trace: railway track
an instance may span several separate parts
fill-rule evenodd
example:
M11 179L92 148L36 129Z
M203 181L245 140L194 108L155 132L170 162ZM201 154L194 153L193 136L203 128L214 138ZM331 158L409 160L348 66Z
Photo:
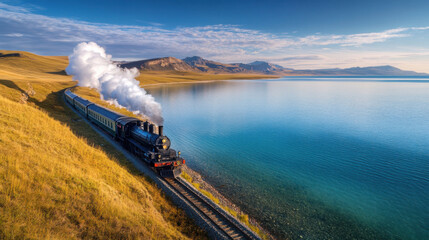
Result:
M106 140L119 151L123 153L134 165L138 169L155 181L155 183L169 195L175 203L182 207L188 214L191 213L190 217L197 221L204 221L204 223L196 223L207 231L209 235L212 239L259 239L261 238L241 223L236 219L228 214L214 203L209 200L201 193L179 178L163 178L158 175L148 166L142 162L129 152L124 149L115 141L102 129L93 124L87 119L83 117L82 119ZM66 105L74 112L81 117L83 116L65 100Z
M243 226L242 224L238 223L236 219L223 211L215 204L208 200L198 191L191 187L180 178L166 178L165 181L172 187L203 215L216 227L218 231L228 239L232 239L236 240L243 239L261 239L250 230Z

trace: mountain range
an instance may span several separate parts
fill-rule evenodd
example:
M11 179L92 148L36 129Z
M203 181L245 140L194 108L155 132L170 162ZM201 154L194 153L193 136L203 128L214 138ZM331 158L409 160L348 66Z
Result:
M364 67L356 67L341 69L341 68L306 70L298 70L290 68L286 68L282 66L262 61L257 61L245 64L246 63L235 63L227 64L209 60L196 56L192 57L187 57L183 59L179 59L172 57L167 57L119 63L121 67L127 68L131 68L135 67L142 71L169 71L192 72L196 72L218 74L229 74L233 73L252 74L261 74L287 76L304 76L308 75L313 76L397 76L428 76L429 74L403 70L389 65L384 66Z

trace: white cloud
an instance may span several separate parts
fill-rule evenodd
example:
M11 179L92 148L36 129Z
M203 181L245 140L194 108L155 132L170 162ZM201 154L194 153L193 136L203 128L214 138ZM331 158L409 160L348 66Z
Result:
M393 38L408 37L409 34L402 33L411 29L409 28L395 28L397 29L392 29L381 32L363 33L347 35L325 35L327 36L314 35L299 39L299 42L306 45L330 45L353 46L358 46L366 44L370 44L374 43L387 41L389 39Z
M346 50L336 51L332 51L324 54L322 50L315 53L322 54L322 60L309 58L304 61L285 61L281 59L276 59L275 63L298 69L316 69L335 68L364 67L370 66L391 65L406 70L411 70L419 72L429 72L427 61L429 63L429 51L411 53L407 52L375 51L370 51L366 50L362 51Z
M8 11L14 12L18 12L25 13L29 12L29 10L25 8L17 6L14 6L6 4L0 2L0 9L4 9Z
M10 33L8 34L4 34L4 36L9 37L23 37L24 35L20 33Z
M413 27L410 29L415 30L428 30L429 28L429 26L425 26L427 27Z

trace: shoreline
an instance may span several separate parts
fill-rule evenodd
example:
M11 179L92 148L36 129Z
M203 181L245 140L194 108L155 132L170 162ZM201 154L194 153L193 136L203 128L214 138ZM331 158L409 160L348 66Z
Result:
M177 85L194 84L219 82L230 81L250 80L261 80L278 79L284 77L282 76L275 76L277 77L263 78L245 78L227 79L223 79L203 80L195 80L176 82L156 83L144 84L140 84L140 87L145 88L143 89L150 88L155 88L164 86L169 85Z
M250 228L259 235L263 239L276 239L254 219L255 218L244 212L235 204L228 198L223 195L212 186L209 182L205 181L202 175L196 171L185 165L182 169L185 173L191 177L195 181L190 181L186 178L181 175L182 179L195 187L199 192L207 197L217 204L221 208L232 215L240 222ZM212 80L206 81L188 82L184 82L181 84L198 83L208 83L216 81L227 81L232 79L226 79L224 80ZM162 83L150 85L155 88L158 87L162 87L163 85L180 84L175 82L173 83ZM77 94L83 94L81 87L79 92L78 90ZM89 98L86 94L85 97L91 101L94 99ZM112 106L106 106L110 108ZM247 221L243 221L244 218ZM245 80L250 80L248 79L242 79ZM98 101L93 101L98 103ZM98 97L95 98L98 100ZM209 193L210 197L207 193ZM115 111L117 110L113 109Z
M239 216L248 216L248 222L259 230L261 234L259 234L261 238L266 239L266 238L274 240L277 239L259 224L256 219L247 213L243 212L239 206L235 204L228 198L223 195L214 188L209 182L205 181L202 175L188 166L189 165L185 165L182 169L183 173L184 172L192 178L192 181L190 181L185 177L181 176L185 181L194 186L198 186L199 190L201 190L209 192L215 199L219 200L218 205L225 210L235 217L241 222L247 225Z
M283 77L279 75L266 75L236 74L199 74L187 72L150 72L146 72L142 71L139 76L136 77L136 80L140 82L140 86L145 88L149 88L164 85L178 84L201 83L205 83L217 81L236 80L246 80L269 79L277 79Z
M241 80L239 79L226 79L224 80L210 80L196 81L190 82L192 81L186 82L177 82L159 83L154 83L142 85L140 85L140 87L147 88L157 87L165 85L171 85L178 84L176 85L186 84L190 84L205 83L209 83L217 81L221 81L236 80ZM244 80L246 79L241 79Z
M145 175L153 181L154 181L158 188L168 195L177 207L182 208L188 216L198 222L204 222L204 220L196 215L183 198L178 195L175 189L168 185L163 178L144 162L124 148L102 129L96 126L83 116L67 102L64 95L64 103L75 113L81 117L80 119L87 123L90 127L111 144L126 157L128 161L136 167L141 173ZM220 194L210 185L203 181L200 174L184 165L182 168L182 175L185 167L187 174L193 176L199 182L204 185L203 189L189 181L181 175L181 179L193 186L203 195L209 198L220 208L234 216L237 221L251 229L256 236L260 236L262 240L268 238L262 236L269 236L269 239L274 239L252 219L252 225L256 225L258 231L254 231L249 225L242 221L238 216L233 214L224 207L234 207L236 212L241 210ZM209 235L215 239L223 238L223 236L218 234L213 226L205 227L197 223L202 229L206 230ZM205 194L202 190L207 191L216 196L216 199L221 199L221 205Z

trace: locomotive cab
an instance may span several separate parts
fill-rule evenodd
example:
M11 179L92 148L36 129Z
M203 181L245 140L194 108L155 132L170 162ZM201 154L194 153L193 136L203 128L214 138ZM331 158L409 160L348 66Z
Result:
M122 117L116 120L116 138L120 139L120 140L124 141L124 139L130 136L130 132L131 128L137 126L141 126L141 121L138 119L130 117Z

